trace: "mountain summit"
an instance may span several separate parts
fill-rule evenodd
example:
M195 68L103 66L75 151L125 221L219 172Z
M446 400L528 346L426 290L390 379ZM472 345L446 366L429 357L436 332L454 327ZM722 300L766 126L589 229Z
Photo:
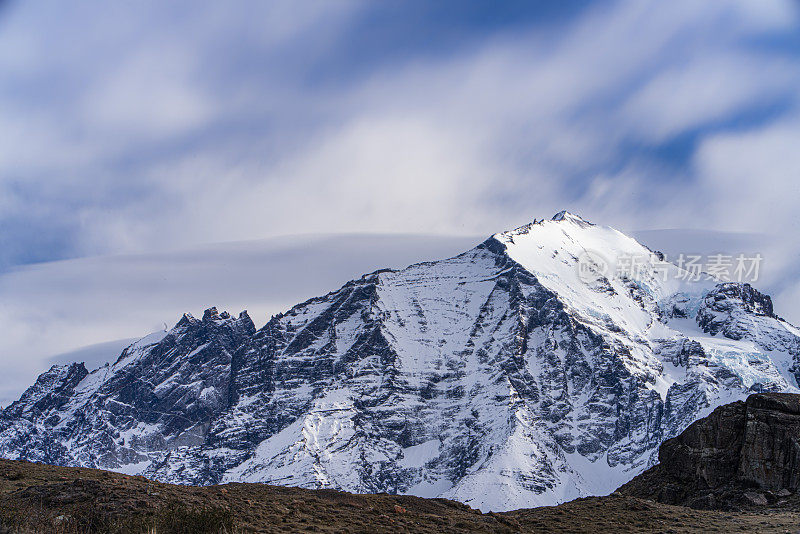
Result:
M210 308L199 321L188 314L171 330L146 336L123 351L116 363L89 372L82 364L53 367L0 415L0 456L65 465L97 467L187 484L245 481L370 493L382 492L449 497L483 509L499 510L553 504L584 495L608 493L656 462L658 446L722 404L744 398L752 391L798 391L800 332L773 314L771 300L746 284L720 283L708 277L694 276L621 233L562 211L553 218L494 235L471 250L453 258L371 273L278 315L257 331L247 314L234 317ZM633 257L636 269L618 269Z

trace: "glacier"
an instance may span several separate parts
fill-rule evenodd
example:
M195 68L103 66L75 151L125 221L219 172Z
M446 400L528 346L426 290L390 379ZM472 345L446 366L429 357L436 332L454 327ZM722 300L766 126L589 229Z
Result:
M256 329L246 312L233 316L210 307L200 320L186 313L171 330L151 334L128 346L114 363L90 371L81 363L52 367L0 414L0 457L64 465L102 468L182 484L213 484L240 481L368 493L386 492L455 499L480 509L498 511L559 503L581 496L606 494L655 463L658 445L719 405L743 398L754 391L798 391L800 331L774 314L771 299L747 284L685 277L680 268L621 232L565 212L492 237L457 257L367 274L326 295L301 303ZM646 258L633 276L579 269L586 255L615 263L624 257Z

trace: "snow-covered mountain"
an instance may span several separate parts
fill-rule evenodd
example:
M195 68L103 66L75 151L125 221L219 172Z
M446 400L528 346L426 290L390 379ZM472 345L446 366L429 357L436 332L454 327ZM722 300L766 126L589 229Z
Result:
M455 258L370 273L330 293L298 305L257 330L245 312L234 318L211 307L200 320L186 314L171 331L152 334L126 348L115 363L89 372L81 363L51 368L0 416L0 456L59 464L98 467L174 482L196 484L242 481L364 492L384 492L449 497L483 509L501 510L557 503L583 495L607 493L653 464L659 444L720 404L744 398L752 391L798 391L800 332L773 313L771 299L745 284L692 281L679 268L622 233L562 211L552 219L498 234ZM614 266L629 257L644 258L632 275L603 271L601 262Z

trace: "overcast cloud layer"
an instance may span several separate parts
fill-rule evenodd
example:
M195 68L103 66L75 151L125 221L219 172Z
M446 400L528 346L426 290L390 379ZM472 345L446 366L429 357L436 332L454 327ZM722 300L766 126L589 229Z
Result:
M568 208L593 221L625 229L707 229L764 234L779 301L800 302L796 205L800 197L800 112L800 14L793 0L569 2L425 2L421 1L119 2L0 2L0 273L0 315L16 318L1 337L0 361L15 361L41 328L56 324L65 312L42 289L62 296L68 288L36 262L125 254L143 257L204 248L209 243L262 239L291 234L383 232L401 234L488 235ZM151 322L166 321L174 311L203 308L204 303L176 301L181 291L164 295ZM70 350L89 339L64 330L63 336L30 350L33 355ZM85 328L97 331L97 343L132 335L102 322L92 323L88 314ZM106 316L126 303L108 300L99 314ZM356 260L342 269L358 276L364 263ZM75 299L73 312L100 305ZM40 276L38 284L22 285L19 276ZM44 360L28 357L29 375ZM18 306L39 307L31 319ZM425 250L402 258L425 260ZM35 291L41 292L26 300L21 288Z

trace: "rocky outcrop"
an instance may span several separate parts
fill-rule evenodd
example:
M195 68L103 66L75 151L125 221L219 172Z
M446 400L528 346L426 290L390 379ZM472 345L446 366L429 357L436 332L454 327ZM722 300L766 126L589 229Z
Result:
M659 464L635 478L619 490L625 494L649 498L668 504L681 504L699 508L714 508L729 509L749 505L765 505L789 496L800 490L800 394L763 393L751 395L748 399L719 407L707 417L695 422L677 437L664 441L659 450Z
M746 422L737 475L738 480L747 485L755 485L765 490L778 491L783 489L795 492L800 489L800 395L786 394L766 394L750 396L746 404Z
M747 283L729 283L720 284L706 295L697 316L697 323L704 331L714 335L721 333L728 338L738 340L746 336L751 329L748 324L741 324L740 319L747 319L752 316L775 317L771 297L760 292Z

